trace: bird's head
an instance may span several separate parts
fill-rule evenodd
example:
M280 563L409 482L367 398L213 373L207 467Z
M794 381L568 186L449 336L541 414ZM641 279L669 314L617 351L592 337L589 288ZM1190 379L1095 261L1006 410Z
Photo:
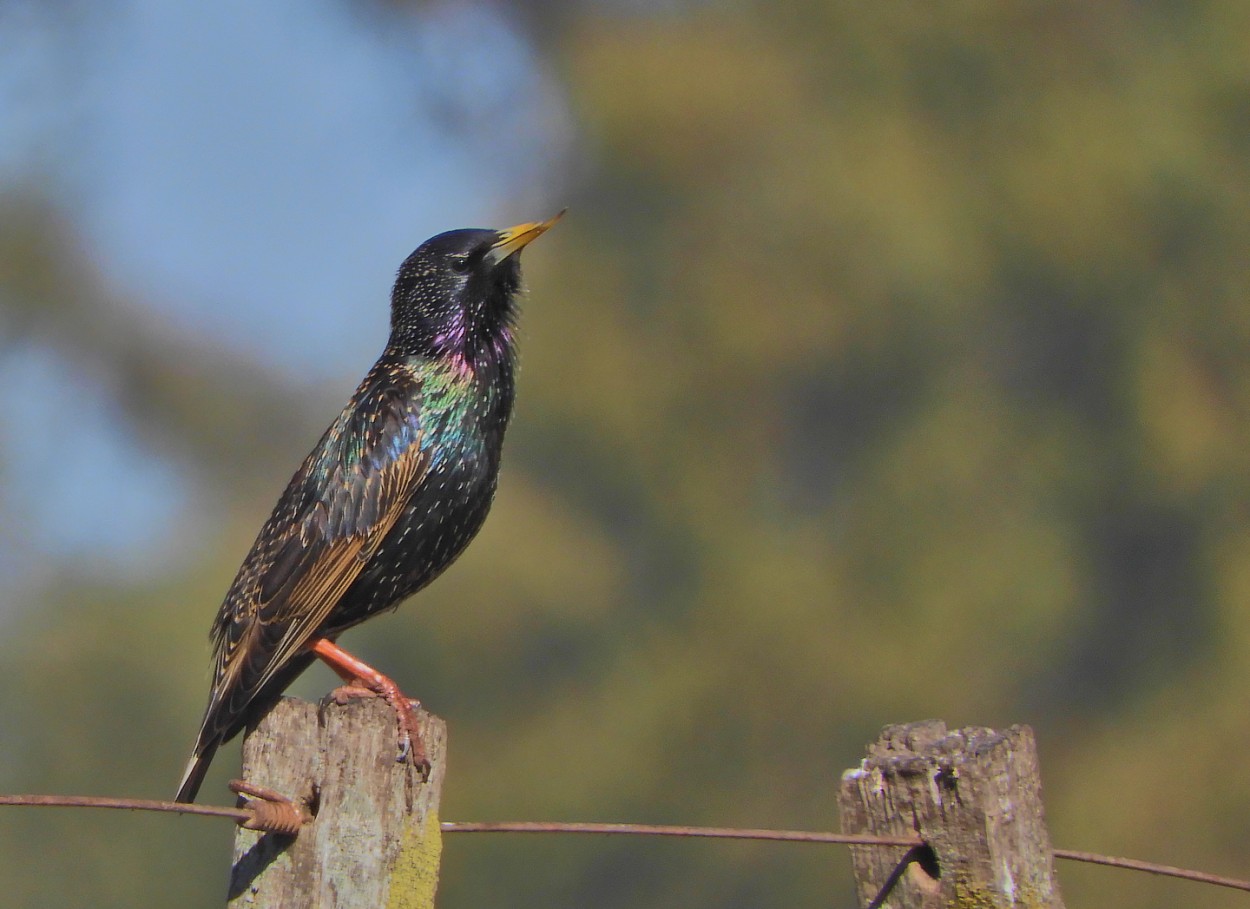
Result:
M458 358L471 365L506 356L511 348L511 333L516 313L515 297L520 287L519 251L547 230L563 215L563 211L547 221L520 224L504 230L462 229L442 233L424 242L401 264L392 294L392 326L390 347L406 355Z

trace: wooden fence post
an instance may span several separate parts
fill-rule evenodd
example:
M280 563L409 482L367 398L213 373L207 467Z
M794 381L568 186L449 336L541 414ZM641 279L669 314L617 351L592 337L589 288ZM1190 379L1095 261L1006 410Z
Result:
M951 732L939 720L887 727L859 767L843 774L839 798L843 832L881 835L918 834L929 846L917 849L869 847L851 847L860 905L874 909L928 909L966 907L981 909L1062 909L1049 837L1044 821L1037 753L1032 731L1027 726L1014 726L1002 732L975 726Z
M384 907L433 908L441 848L438 803L445 770L446 730L443 721L422 711L420 721L431 769L429 781L424 784L411 764L396 762L396 725L393 711L381 699L353 699L342 705L328 702L322 707L288 697L268 713L244 741L243 772L244 782L272 789L308 804L316 818L295 837L239 829L236 835L229 892L229 909L274 909L287 906L314 909L380 909Z

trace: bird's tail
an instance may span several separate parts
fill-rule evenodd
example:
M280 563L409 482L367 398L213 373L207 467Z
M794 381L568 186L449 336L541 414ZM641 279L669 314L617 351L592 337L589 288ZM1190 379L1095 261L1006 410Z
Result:
M194 801L216 751L219 743L215 741L198 744L188 763L179 786L175 801L189 803Z

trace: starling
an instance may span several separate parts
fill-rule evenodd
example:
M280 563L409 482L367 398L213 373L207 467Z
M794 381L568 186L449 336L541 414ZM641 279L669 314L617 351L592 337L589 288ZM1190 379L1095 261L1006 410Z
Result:
M397 712L401 754L423 763L424 754L410 704L393 681L340 649L334 640L345 630L398 604L433 580L458 557L483 524L495 492L503 439L513 406L519 251L553 225L559 215L546 222L524 223L502 231L468 229L445 232L423 243L400 266L391 299L391 331L387 346L345 407L293 476L243 562L213 624L214 670L209 700L195 746L175 798L193 802L216 749L272 706L291 682L318 657L352 685L382 695Z

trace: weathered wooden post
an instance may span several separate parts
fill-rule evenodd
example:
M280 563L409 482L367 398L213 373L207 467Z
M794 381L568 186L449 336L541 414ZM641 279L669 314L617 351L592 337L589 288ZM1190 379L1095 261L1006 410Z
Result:
M422 712L420 722L431 770L427 783L410 763L396 762L396 725L393 711L381 699L353 699L341 705L329 701L323 706L286 698L250 732L243 746L244 782L275 790L307 805L315 818L294 837L240 829L236 835L228 902L229 909L276 909L281 906L314 909L377 909L384 907L433 909L441 848L438 802L445 770L446 728L442 720Z
M954 909L1063 909L1044 818L1037 755L1032 730L1025 726L1013 726L1002 732L976 726L951 732L939 720L887 727L861 764L843 775L839 800L843 832L880 835L917 834L929 846L918 848L851 847L860 905L874 909Z

